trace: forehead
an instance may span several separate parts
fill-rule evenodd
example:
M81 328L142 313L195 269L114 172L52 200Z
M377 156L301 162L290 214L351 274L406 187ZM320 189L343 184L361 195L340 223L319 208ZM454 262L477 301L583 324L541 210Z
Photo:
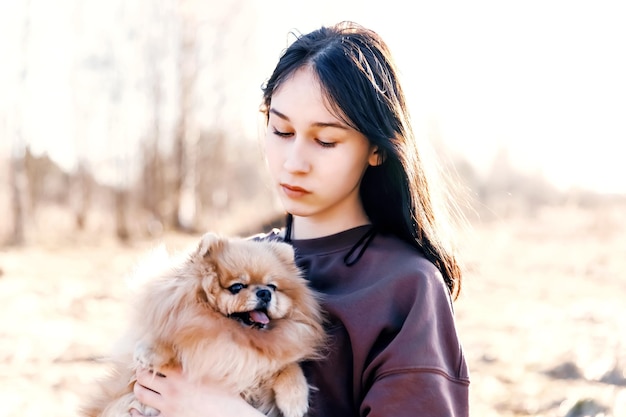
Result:
M282 82L282 83L273 93L270 107L287 116L290 120L295 119L303 121L307 120L311 122L343 122L343 118L340 117L341 112L337 111L327 95L313 69L308 65L297 70Z

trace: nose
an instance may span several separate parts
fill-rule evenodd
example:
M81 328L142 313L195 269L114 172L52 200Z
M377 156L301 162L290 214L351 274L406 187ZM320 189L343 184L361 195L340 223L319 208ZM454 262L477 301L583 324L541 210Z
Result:
M272 296L270 291L267 289L259 289L256 293L257 297L259 300L264 302L267 303L270 301Z
M310 165L307 154L306 145L306 141L300 138L296 137L290 143L285 156L284 165L285 170L291 173L304 173L310 171Z

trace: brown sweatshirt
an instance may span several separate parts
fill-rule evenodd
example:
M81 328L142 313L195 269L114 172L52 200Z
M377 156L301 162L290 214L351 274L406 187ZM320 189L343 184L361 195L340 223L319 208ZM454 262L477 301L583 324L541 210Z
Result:
M393 236L376 234L369 244L359 241L369 230L370 226L362 226L333 235L316 239L292 241L298 265L304 269L311 286L323 294L323 305L329 317L330 348L324 360L305 364L305 371L312 386L316 387L311 396L311 417L338 417L357 416L380 417L465 417L469 415L468 395L469 373L455 327L451 298L439 271L415 248ZM345 258L354 247L350 260L363 250L361 257L349 267ZM265 235L269 239L280 239L278 231Z

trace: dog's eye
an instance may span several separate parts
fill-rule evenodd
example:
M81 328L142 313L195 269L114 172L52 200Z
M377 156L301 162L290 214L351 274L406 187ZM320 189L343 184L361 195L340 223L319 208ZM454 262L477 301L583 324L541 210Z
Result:
M276 291L277 288L276 285L272 284L268 284L267 287L268 287L274 291Z
M232 294L236 294L242 290L243 289L247 287L246 285L239 283L238 283L231 285L228 289Z

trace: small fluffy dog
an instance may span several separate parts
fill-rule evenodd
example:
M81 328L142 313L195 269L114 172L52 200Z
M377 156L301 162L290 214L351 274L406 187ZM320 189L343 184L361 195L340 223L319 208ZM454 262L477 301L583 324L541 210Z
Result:
M252 240L207 233L202 238L197 249L143 284L137 300L137 309L127 336L123 337L120 351L113 357L113 373L101 381L99 393L81 410L84 417L128 417L130 408L136 408L145 414L154 415L157 411L138 403L133 393L136 366L148 367L157 372L172 366L180 366L188 377L198 381L205 379L217 382L239 394L257 409L269 416L300 417L307 413L309 387L299 364L303 360L318 358L325 339L322 314L317 293L310 289L295 264L293 247L285 243Z

